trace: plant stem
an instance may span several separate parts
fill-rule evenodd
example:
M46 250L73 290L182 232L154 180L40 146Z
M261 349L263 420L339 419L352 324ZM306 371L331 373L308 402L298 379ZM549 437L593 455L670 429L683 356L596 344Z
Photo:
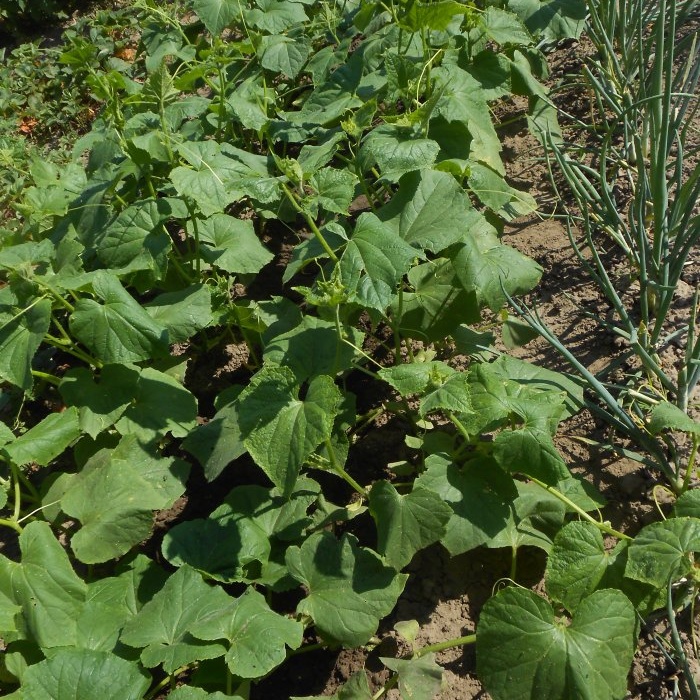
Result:
M300 204L294 194L283 183L282 189L293 208L302 216L313 233L322 246L329 257L334 263L338 263L337 257L311 216Z
M11 519L0 518L0 526L4 526L8 527L12 529L19 534L22 534L23 528L17 522Z
M155 686L144 696L144 700L151 700L157 696L164 689L169 686L172 680L189 668L189 665L183 665L167 676Z
M324 443L329 456L330 463L332 471L342 478L358 493L364 498L367 499L369 495L368 491L363 487L338 464L330 438L327 438Z
M36 377L45 381L55 386L59 386L61 382L59 378L54 375L37 370L32 369L31 372L32 376Z
M294 656L327 648L327 645L323 643L312 643L300 647L296 649L290 649L287 654L287 658Z
M675 652L678 660L682 668L684 676L691 693L693 700L700 700L697 687L693 676L689 667L688 662L678 630L675 618L672 595L672 579L669 579L667 590L667 610L672 639Z
M619 539L632 540L633 538L616 530L606 523L602 523L596 520L571 500L555 488L550 486L543 482L527 474L526 477L538 485L560 500L586 520L602 531Z
M477 635L475 633L469 635L425 646L414 653L414 658L420 658L429 653L438 653L442 651L460 646L464 646L474 644L477 639Z

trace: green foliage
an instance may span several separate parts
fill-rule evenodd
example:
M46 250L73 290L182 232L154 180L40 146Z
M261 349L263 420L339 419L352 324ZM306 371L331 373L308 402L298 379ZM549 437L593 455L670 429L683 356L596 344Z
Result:
M100 113L66 165L35 161L12 194L10 205L20 216L0 232L0 523L19 535L17 560L0 554L0 635L7 647L2 683L18 697L66 700L100 697L199 699L240 696L306 649L373 646L404 589L417 552L438 545L454 556L484 546L509 550L515 566L519 548L533 545L548 553L547 587L551 600L571 611L571 625L559 622L549 601L512 587L487 602L477 633L480 674L493 697L575 697L587 672L596 697L620 697L634 646L635 610L652 611L665 587L690 576L697 537L692 501L679 502L677 515L606 554L601 533L626 538L590 515L601 499L571 476L553 441L558 425L582 406L582 388L568 377L498 354L492 332L510 295L530 292L540 279L540 266L500 240L503 222L535 209L534 199L508 185L492 104L516 92L530 97L532 122L546 93L538 38L555 39L575 25L579 3L557 3L558 20L543 23L532 3L491 3L485 11L450 0L393 4L209 0L165 4L141 0L132 7L69 30L53 80L81 76ZM437 650L475 641L469 636L383 661L403 697L430 700L441 687ZM356 457L366 427L380 414L405 426L405 454L371 474ZM338 700L378 697L361 671L335 693ZM386 400L359 416L358 378ZM652 430L688 429L660 405ZM451 343L469 356L466 368L450 358ZM518 655L516 695L505 695ZM153 539L155 514L167 532ZM239 351L238 363L211 365Z

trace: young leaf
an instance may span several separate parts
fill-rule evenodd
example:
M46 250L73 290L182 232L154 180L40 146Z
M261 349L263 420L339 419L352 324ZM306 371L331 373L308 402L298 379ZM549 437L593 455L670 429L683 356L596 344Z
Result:
M110 273L98 271L93 280L93 288L96 295L105 303L101 304L91 299L83 298L75 304L75 310L70 319L70 327L76 338L86 346L97 358L105 363L121 364L154 358L168 353L167 331L150 317L141 306L122 286L118 279Z
M653 585L658 588L666 587L670 583L687 574L694 568L689 553L700 551L700 518L670 518L662 522L653 523L643 528L634 539L629 548L628 559L625 575L636 580Z
M442 680L443 670L435 661L435 654L430 653L423 656L409 660L388 658L379 658L386 667L398 674L398 683L401 696L404 700L433 700L440 689Z
M317 532L307 539L301 547L292 547L287 550L286 561L291 575L307 588L309 594L298 604L297 611L312 617L318 631L324 638L349 647L365 644L376 632L380 620L391 612L405 584L407 577L384 565L378 555L368 549L359 547L354 537L346 534L338 541L330 532Z
M142 649L140 657L143 664L149 668L162 664L168 674L183 665L196 661L223 656L226 650L222 644L206 643L196 640L189 631L202 619L228 607L232 599L219 587L211 587L203 581L199 573L185 566L176 571L167 581L161 590L125 625L121 637L123 644Z
M477 669L483 684L494 700L565 700L588 697L598 700L621 700L627 692L626 677L634 654L636 617L633 606L624 594L617 590L601 590L582 600L570 624L557 620L549 603L531 591L510 586L487 601L481 613L477 634Z
M140 700L151 684L151 678L135 664L110 653L83 649L60 649L48 659L28 667L22 680L22 698L29 700L94 700L98 697L102 700Z
M235 676L243 678L259 678L267 674L282 663L286 657L286 646L292 649L298 648L302 642L304 629L301 623L280 615L272 611L265 600L264 596L249 587L244 593L226 608L218 611L197 622L191 629L191 634L200 639L214 641L220 639L226 639L230 645L225 657L230 670Z
M410 562L416 552L439 540L446 532L446 525L452 514L452 509L434 492L418 487L405 496L400 495L390 483L382 480L375 483L370 492L370 511L375 521L378 532L378 551L391 566L399 571Z
M676 406L668 402L664 401L656 405L652 411L648 419L648 428L652 435L657 435L663 431L668 429L680 431L696 435L700 435L700 423L689 417L686 413Z
M265 472L274 484L286 494L291 492L303 463L323 441L330 438L334 419L337 412L341 396L330 377L323 375L312 380L305 400L298 399L298 386L296 378L290 369L285 367L264 367L253 378L239 398L239 407L244 443L254 460Z

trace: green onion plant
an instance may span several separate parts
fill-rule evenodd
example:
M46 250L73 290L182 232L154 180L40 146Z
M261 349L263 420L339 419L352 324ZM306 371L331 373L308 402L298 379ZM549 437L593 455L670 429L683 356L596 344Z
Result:
M569 237L575 253L615 312L604 319L596 316L602 327L623 339L625 351L594 376L545 325L535 310L514 306L524 319L554 346L586 383L591 395L590 407L619 433L635 442L646 455L630 454L662 470L677 492L689 485L697 446L694 436L690 462L665 430L656 434L648 429L650 411L670 403L685 414L700 376L700 338L697 333L698 291L694 294L687 316L679 321L673 300L700 237L698 138L698 81L700 74L697 27L698 0L596 0L590 3L587 32L597 52L583 69L592 95L592 123L586 128L589 148L548 139L548 160L553 183L555 170L561 173L575 205L564 209ZM682 361L672 369L662 363L660 353L672 343L683 347ZM623 254L626 264L623 276L611 269L607 253L611 246ZM627 363L634 368L623 383L611 381L612 371ZM665 426L678 429L677 420Z

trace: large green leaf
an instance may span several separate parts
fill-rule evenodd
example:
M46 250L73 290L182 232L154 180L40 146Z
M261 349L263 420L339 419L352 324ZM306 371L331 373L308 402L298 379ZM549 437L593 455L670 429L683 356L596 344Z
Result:
M89 564L107 561L123 554L149 534L153 519L153 511L169 507L184 491L189 465L179 460L158 457L146 451L132 435L124 439L111 454L106 450L95 455L72 481L61 501L61 508L67 514L78 519L83 526L72 538L71 545L78 559Z
M574 698L594 698L598 700L622 700L627 690L627 676L634 652L636 619L633 606L624 594L617 590L599 590L580 602L570 624L556 619L554 611L548 602L534 593L521 588L509 587L490 599L482 609L477 634L477 670L485 688L495 700L570 700Z
M195 661L216 658L225 654L226 650L222 643L209 643L197 640L189 632L201 620L227 608L232 600L220 587L212 587L203 581L201 575L186 565L176 571L167 581L163 587L124 627L120 640L126 645L142 649L140 657L143 664L150 668L162 664L166 672L171 673L181 666Z
M648 430L654 435L657 435L663 431L670 429L689 433L695 435L700 435L700 422L694 420L685 412L673 404L663 401L656 405L650 414L647 426Z
M319 208L331 212L346 215L353 199L358 178L350 171L326 167L320 169L313 174L310 180L310 185L316 192L306 204L317 217Z
M530 46L533 42L532 37L518 17L513 12L509 12L498 7L489 6L480 18L480 26L486 34L489 39L501 45L506 45L511 44L525 46Z
M261 49L260 62L263 67L276 73L280 73L291 78L296 77L308 59L311 47L309 41L304 37L293 38L278 34L263 37L261 41ZM285 3L289 6L293 3Z
M468 14L470 8L454 0L441 0L437 2L424 3L419 1L409 4L407 12L403 13L400 19L400 24L412 32L416 32L426 29L445 31L456 17Z
M370 511L376 523L378 534L378 551L391 566L400 570L410 562L416 552L439 540L446 533L446 525L452 514L452 508L436 493L420 487L414 489L407 495L400 495L388 481L380 480L372 486L369 499Z
M330 533L325 531L314 534L305 541L302 546L289 548L286 557L287 565L292 576L306 587L308 594L297 606L298 612L309 615L314 621L317 630L326 639L352 648L366 643L376 631L380 620L390 613L403 589L407 577L384 565L378 555L370 550L358 546L355 538L347 534L339 541Z
M349 290L354 293L360 303L382 311L388 306L397 284L410 267L412 259L421 256L419 252L383 223L374 214L364 213L358 219L354 233L347 245L340 262L340 269L344 283Z
M133 434L148 442L169 432L176 437L185 437L196 424L197 406L195 397L175 379L169 375L151 368L144 368L140 372L136 385L136 392L128 407L116 424L117 430L124 435Z
M192 634L199 639L214 641L221 639L227 640L230 645L225 657L230 670L235 676L245 678L259 678L267 674L282 663L286 657L286 647L297 649L302 643L304 628L301 623L278 614L271 610L263 595L248 587L244 593L227 607L199 620L192 628Z
M556 536L547 562L546 573L546 584L548 593L555 601L559 602L569 610L575 611L580 601L592 593L600 582L611 560L611 553L606 551L601 531L589 522L570 522Z
M460 324L477 323L480 319L479 307L475 292L469 292L459 285L452 261L447 258L438 258L427 263L414 266L407 275L412 291L404 291L400 300L395 300L392 305L392 312L397 318L403 336L434 342L441 340L452 333Z
M234 401L223 406L210 421L205 424L197 426L187 437L181 445L186 451L195 456L202 466L207 480L212 481L221 474L228 464L239 457L247 451L241 435L240 420L238 410L238 403Z
M653 523L643 528L637 535L629 547L628 558L625 575L636 580L662 588L693 570L694 564L689 554L700 551L700 518L670 518L662 522Z
M506 6L522 19L530 32L540 34L549 41L553 42L568 38L578 38L583 30L587 11L585 0L507 0Z
M89 369L78 367L70 370L63 376L59 389L61 395L68 405L79 407L80 428L94 439L100 433L113 425L121 416L135 395L139 373L137 368L128 365L108 364L101 369L97 380Z
M475 292L480 302L496 312L506 304L506 294L513 296L530 291L539 281L542 271L538 264L515 249L503 244L494 233L474 228L465 235L452 259L457 276L466 290Z
M209 693L203 689L193 686L180 686L171 693L168 694L168 700L244 700L239 696L232 696L219 692Z
M31 371L33 358L48 330L51 319L51 302L47 299L40 299L23 309L13 309L0 313L0 378L25 390L30 389L33 383Z
M276 486L286 493L290 493L296 481L302 464L321 443L330 438L334 419L337 413L341 396L330 377L323 375L311 380L305 400L298 399L299 388L296 378L291 370L285 367L265 367L253 377L239 399L239 413L244 443L252 457Z
M486 459L477 459L460 469L446 455L432 454L426 460L426 470L415 482L414 488L425 488L439 495L451 508L453 512L447 524L447 532L441 541L453 557L487 542L498 535L507 524L510 514L510 505L517 495L512 479L502 472L494 462Z
M52 413L18 438L3 447L0 452L11 461L20 466L33 463L43 466L47 465L77 439L80 433L78 410L73 406L60 413Z
M471 190L485 206L495 212L502 218L509 221L531 213L537 210L537 203L530 193L519 191L509 185L504 176L487 166L477 162L472 162L469 166L469 174L468 183Z
M563 502L536 484L517 482L518 498L513 502L509 519L505 528L486 544L493 548L505 547L515 549L525 545L537 547L549 553L552 543L552 538L555 532L562 526L565 515L565 507Z
M350 367L357 353L351 345L338 336L336 324L311 316L304 316L299 326L266 340L264 361L291 368L299 384L313 377L325 374L334 376ZM350 327L342 330L351 344L361 349L364 336L360 331Z
M46 660L28 667L22 680L22 700L103 700L140 700L151 684L151 678L140 669L137 664L125 660L111 653L80 649L61 649Z
M504 430L499 433L494 440L494 457L500 466L505 470L534 477L554 487L559 482L571 476L566 464L558 451L548 430L535 423L515 430Z
M301 23L308 19L302 3L291 0L284 1L278 0L256 0L257 8L246 12L246 18L249 23L271 34L280 34L293 25Z
M376 128L366 137L361 147L359 157L364 169L368 170L375 164L379 167L383 179L396 183L406 173L431 167L435 161L440 149L439 145L431 139L423 138L412 129L390 125L384 125Z
M76 643L78 620L86 598L87 586L73 571L65 551L56 539L47 523L38 521L28 524L20 536L19 543L22 553L22 560L18 564L0 555L0 592L15 605L21 607L23 637L34 640L43 650L70 645Z
M167 217L161 210L156 200L151 199L133 204L122 211L101 231L94 236L95 253L103 265L115 274L122 274L138 270L162 270L166 264L165 258L172 245L171 238L161 224Z
M481 214L473 208L467 195L452 175L434 170L422 170L405 175L400 179L398 191L390 201L377 212L377 216L394 230L407 242L419 248L436 253L461 240L466 232L480 225L488 227Z
M70 319L70 327L76 338L86 346L102 362L119 364L149 359L168 354L168 341L166 329L154 321L134 298L124 289L119 281L114 275L101 271L93 278L93 288L96 295L104 302L101 304L89 298L81 298L75 305L75 310Z
M238 274L255 274L274 258L272 253L265 248L255 234L252 221L238 219L229 215L220 213L196 222L196 230L201 244L199 252L203 260L227 272ZM195 236L195 222L189 221L187 227L190 235Z
M262 164L267 162L265 158L248 153L227 144L210 141L190 141L180 144L176 149L191 167L179 166L171 171L170 178L176 190L180 196L193 202L206 217L221 212L230 204L247 196L254 196L261 201L271 201L276 197L277 183L269 174Z
M241 15L241 5L239 0L193 0L193 9L204 24L208 31L215 35L220 35L224 29L230 25L234 20Z
M186 564L221 582L253 581L265 576L265 571L275 540L282 543L299 539L303 531L311 522L306 511L318 498L319 486L308 478L300 478L289 498L282 497L278 489L271 490L258 486L250 485L238 487L232 490L221 505L206 519L195 519L177 525L170 530L163 542L163 553L170 563L176 566Z
M444 65L433 72L441 95L435 111L449 122L459 122L466 127L472 138L469 148L469 157L474 161L481 161L499 173L504 174L505 170L500 157L501 143L493 125L486 97L479 83L469 73L454 65Z
M211 292L207 285L197 284L179 290L161 294L144 306L145 310L157 324L167 329L169 343L175 343L184 342L198 331L207 327L212 320Z

